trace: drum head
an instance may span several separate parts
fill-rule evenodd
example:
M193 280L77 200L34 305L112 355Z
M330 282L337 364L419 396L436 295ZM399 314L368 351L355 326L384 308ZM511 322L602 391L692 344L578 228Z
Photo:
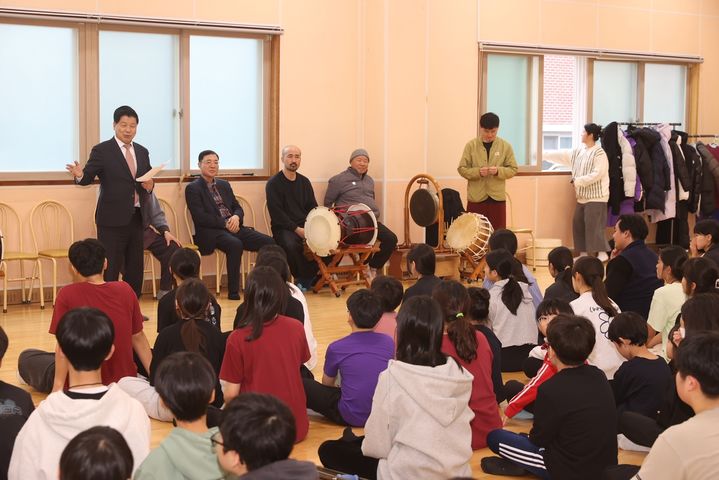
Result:
M426 227L435 223L438 217L439 207L437 194L427 188L419 188L413 192L410 198L409 207L411 217L416 224L422 227Z
M326 207L318 206L311 210L306 219L305 226L305 236L307 244L311 251L320 256L327 256L338 247L341 236L341 231L339 219L333 211Z
M347 215L343 218L342 225L344 238L343 243L353 245L374 245L377 238L377 220L372 210L365 204L360 203L352 205L347 209Z
M472 245L479 229L479 220L473 213L464 213L454 220L447 231L446 237L446 241L449 247L460 252Z

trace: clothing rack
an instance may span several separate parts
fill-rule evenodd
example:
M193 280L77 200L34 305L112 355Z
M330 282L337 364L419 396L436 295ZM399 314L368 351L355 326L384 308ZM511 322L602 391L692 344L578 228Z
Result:
M618 125L622 125L643 126L652 126L656 125L665 124L671 126L681 126L682 124L683 123L675 122L647 122L649 123L641 122L617 122Z
M697 134L695 135L687 135L688 138L719 138L719 134Z

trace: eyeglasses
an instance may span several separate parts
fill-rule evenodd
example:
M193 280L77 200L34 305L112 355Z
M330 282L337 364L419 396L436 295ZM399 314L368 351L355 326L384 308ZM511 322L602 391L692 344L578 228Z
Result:
M210 438L212 446L214 447L217 445L224 447L224 443L221 441L217 439L219 437L220 433L219 431L212 436Z

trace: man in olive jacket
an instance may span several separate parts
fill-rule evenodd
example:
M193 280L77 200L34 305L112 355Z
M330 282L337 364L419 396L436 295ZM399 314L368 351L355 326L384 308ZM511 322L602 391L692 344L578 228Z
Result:
M512 147L508 142L497 136L499 125L499 118L496 114L489 112L482 115L480 119L480 136L468 142L465 147L458 169L459 174L468 180L468 198L467 211L481 214L487 217L495 230L506 227L506 204L505 181L515 175L518 169Z

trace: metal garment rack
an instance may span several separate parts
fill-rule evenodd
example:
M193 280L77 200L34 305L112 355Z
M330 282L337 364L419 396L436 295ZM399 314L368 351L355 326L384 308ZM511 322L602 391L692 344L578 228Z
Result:
M686 137L691 138L719 138L719 134L697 134L693 135L689 135Z
M681 126L682 124L683 123L675 122L669 122L671 123L663 122L651 122L647 123L643 122L617 122L618 125L637 126L653 126L657 125L664 124L671 126Z

